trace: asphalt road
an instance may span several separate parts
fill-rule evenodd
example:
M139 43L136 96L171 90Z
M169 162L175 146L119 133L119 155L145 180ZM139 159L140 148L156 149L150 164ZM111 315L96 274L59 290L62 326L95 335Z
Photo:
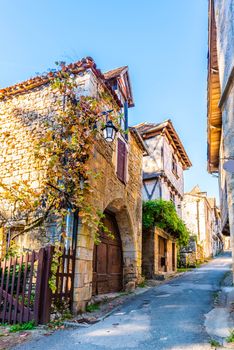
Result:
M40 340L32 342L19 346L14 349L21 350L104 350L130 350L134 349L143 350L200 350L211 349L209 342L210 338L206 331L204 324L205 320L205 315L213 309L214 292L220 289L219 285L226 272L230 269L231 260L230 254L226 254L213 260L208 264L200 268L187 273L186 274L158 287L151 288L146 292L133 298L122 306L110 316L104 320L87 328L59 331L50 336L41 338Z

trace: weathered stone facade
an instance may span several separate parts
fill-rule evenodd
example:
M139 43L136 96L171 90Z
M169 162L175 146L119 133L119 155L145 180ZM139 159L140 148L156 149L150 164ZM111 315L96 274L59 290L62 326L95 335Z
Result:
M109 143L103 139L102 134L98 134L90 156L89 163L90 167L101 175L95 179L91 179L91 186L94 194L87 196L86 201L93 204L96 209L102 212L108 210L115 215L120 233L122 243L123 261L123 288L130 282L135 285L141 277L141 227L142 205L141 193L142 177L142 160L144 149L143 142L135 130L131 129L127 138L119 133L113 143ZM42 184L46 177L47 164L39 162L35 154L34 141L42 136L47 124L48 119L52 120L59 106L58 102L62 104L62 99L56 90L52 89L49 83L44 83L31 87L19 93L16 88L1 92L3 98L0 102L0 146L1 150L0 165L1 183L9 187L13 187L15 183L23 183L23 181L29 181L31 188L36 191L40 189ZM74 291L74 310L77 311L84 308L92 293L93 263L94 238L90 233L89 224L82 224L81 218L78 224ZM42 245L59 239L61 228L57 222L52 222L53 217L47 224L49 234L44 238L40 237L40 230L35 230L19 237L17 243L25 250L37 249ZM99 88L106 88L102 78L94 74L92 69L85 69L82 74L77 76L78 85L77 94L83 95L96 96ZM6 234L11 234L12 230L20 230L26 223L22 220L4 220L12 215L13 208L9 200L0 200L0 210L2 221L0 232L4 229L5 235L1 234L2 243L6 243ZM118 139L122 139L126 146L127 151L126 166L126 182L120 181L117 175L118 149ZM116 107L116 97L112 102Z
M222 240L220 218L219 212L214 198L208 198L206 192L201 192L199 186L195 186L189 193L185 193L182 205L182 217L192 236L196 238L196 245L201 246L205 258L216 255L219 251L219 246L222 250L222 244L218 244ZM194 251L197 251L197 247L195 247ZM190 247L188 247L188 251L190 251ZM200 260L199 258L196 260Z
M115 214L121 236L123 253L123 282L125 286L131 281L135 284L139 281L141 274L141 241L142 237L141 232L142 203L141 196L141 183L142 149L140 148L132 135L130 135L128 149L128 180L126 185L119 181L116 175L116 144L107 145L103 142L96 144L92 160L89 161L95 169L102 173L101 177L93 182L94 194L95 194L91 200L96 207L103 212L108 210ZM85 225L81 225L78 235L76 269L77 272L75 280L76 281L74 299L75 306L79 309L83 309L87 301L90 300L92 291L92 269L94 240L89 233L89 228Z
M160 228L157 227L149 230L143 231L142 238L142 250L144 253L142 257L142 272L144 276L148 279L160 278L166 274L171 274L175 272L177 268L177 254L176 239L175 239ZM164 256L162 258L159 249L159 240L160 238L164 240L165 246ZM160 260L161 258L165 259L165 266L164 271L160 268L161 266Z
M208 82L208 170L211 172L219 172L219 178L220 198L221 206L222 228L224 234L231 235L231 243L233 259L233 270L234 268L234 177L233 173L224 171L223 166L227 159L233 159L234 153L234 94L234 0L210 0L209 13L209 49Z

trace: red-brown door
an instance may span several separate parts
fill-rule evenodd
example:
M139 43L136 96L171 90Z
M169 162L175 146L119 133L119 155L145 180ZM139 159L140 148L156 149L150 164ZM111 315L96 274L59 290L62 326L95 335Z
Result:
M159 271L165 272L166 270L166 239L162 238L163 237L158 236L158 265Z
M112 233L113 237L109 237L103 230L99 231L101 243L94 246L93 267L93 295L120 291L122 288L122 277L123 273L122 252L122 246L119 232L117 223L114 215L105 212L104 224L109 230Z

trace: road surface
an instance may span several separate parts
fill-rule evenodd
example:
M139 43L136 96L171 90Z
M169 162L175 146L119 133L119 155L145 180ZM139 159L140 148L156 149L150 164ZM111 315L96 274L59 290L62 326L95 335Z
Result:
M87 328L71 329L56 332L52 335L14 348L20 350L123 350L130 350L134 349L143 350L203 350L211 348L209 343L210 337L207 333L204 325L205 319L205 315L212 310L215 293L220 287L220 282L223 278L226 272L230 270L231 262L231 256L227 253L217 258L200 268L187 273L164 284L158 287L151 288L146 292L136 296L129 300L110 316L102 321Z

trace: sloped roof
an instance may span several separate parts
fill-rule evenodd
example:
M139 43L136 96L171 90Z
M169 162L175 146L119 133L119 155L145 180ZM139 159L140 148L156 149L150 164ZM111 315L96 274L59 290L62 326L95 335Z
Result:
M199 185L197 185L189 192L192 194L196 194L201 193L201 189L200 189Z
M211 207L211 208L215 208L216 206L216 202L215 198L207 198L208 201Z
M207 104L207 158L208 162L207 166L210 173L218 171L219 165L219 153L221 137L222 119L222 114L219 105L221 94L220 84L219 77L219 69L217 53L217 33L215 20L214 1L210 0L209 9L209 48L208 63Z
M133 135L141 149L143 150L143 155L146 156L144 155L149 155L147 146L146 145L137 129L133 127L129 127L129 130L132 135Z
M12 86L0 89L0 99L4 99L9 97L13 95L25 93L32 89L39 87L48 83L59 75L60 70L56 71L52 71L43 75L37 76L16 84ZM118 105L122 106L121 102L109 83L99 68L98 70L95 61L90 57L86 57L77 62L66 65L62 67L62 71L66 72L70 72L73 74L78 74L87 70L90 68L102 84L106 90L108 90Z
M104 73L104 78L105 76L106 81L110 82L115 79L116 80L118 81L120 90L125 97L128 102L128 107L134 107L134 103L131 85L130 79L128 71L128 66L122 66L109 71ZM124 85L122 84L123 82L124 80Z
M121 74L126 72L128 70L128 66L121 66L123 67L119 67L104 73L103 76L104 74L105 79L107 79L107 80L115 78Z
M189 158L179 137L176 131L175 130L171 120L170 119L161 123L155 124L157 123L150 123L146 122L139 124L134 127L138 129L144 140L145 139L146 139L154 136L161 133L164 133L169 140L172 144L172 145L178 152L178 156L180 159L184 170L187 169L192 166L192 164Z

